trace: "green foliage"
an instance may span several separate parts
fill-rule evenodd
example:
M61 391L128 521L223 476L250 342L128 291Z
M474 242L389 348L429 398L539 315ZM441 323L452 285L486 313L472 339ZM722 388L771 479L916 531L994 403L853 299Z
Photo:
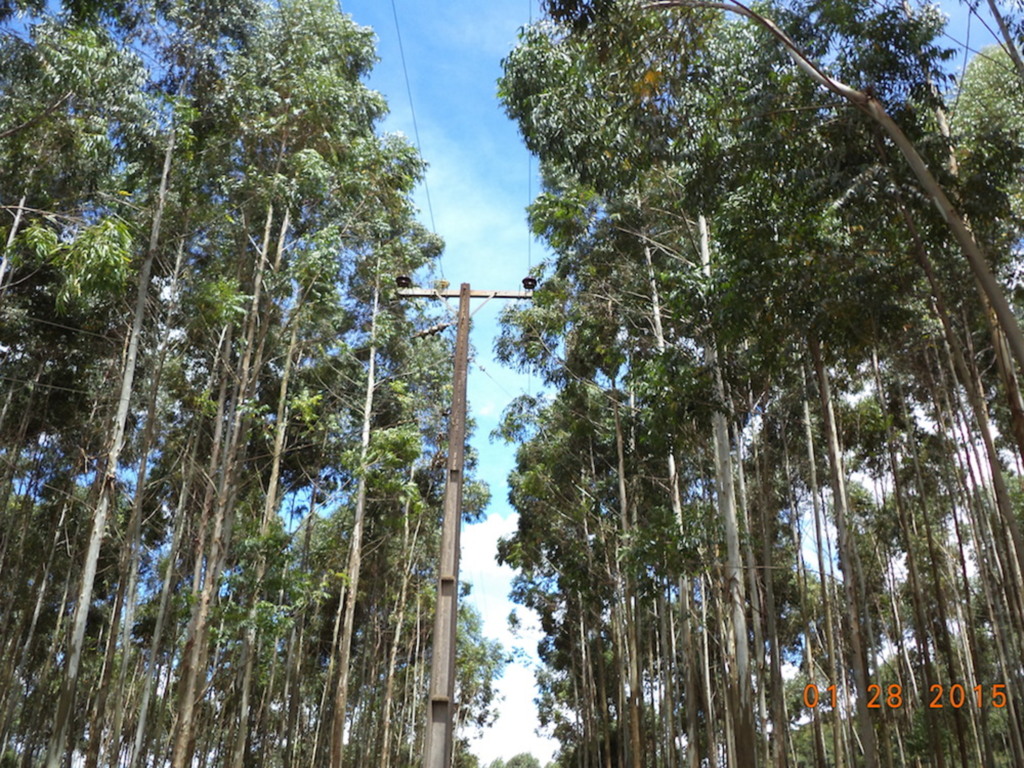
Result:
M482 621L478 611L465 603L459 605L459 622L456 652L456 698L458 702L457 721L466 723L476 728L481 729L492 723L497 716L497 700L494 688L496 682L511 659L498 642L484 638L482 634Z
M0 197L7 212L0 296L0 426L2 538L0 608L17 640L0 653L0 730L26 759L41 760L58 720L75 592L87 567L86 539L101 496L114 505L97 566L68 742L90 764L101 764L99 734L144 734L137 762L175 753L173 729L194 699L202 727L189 726L212 765L229 762L241 733L242 762L323 763L338 672L338 617L354 605L348 732L366 734L376 762L386 749L394 766L421 743L430 649L424 630L434 597L444 449L439 437L450 386L450 338L415 339L415 330L437 322L409 303L391 301L379 288L391 274L431 267L443 244L416 221L411 193L425 166L408 141L375 133L387 105L363 83L375 59L372 35L328 2L271 4L232 0L213 4L77 2L58 17L33 4L17 33L0 36ZM467 728L494 720L494 684L505 654L467 613L463 618L459 685ZM348 567L359 481L366 482L361 579ZM474 479L472 451L466 477L467 517L478 516L487 502L487 489ZM369 445L364 455L361 430L367 385L374 394ZM129 296L146 274L140 315ZM0 23L28 4L0 5ZM376 381L370 382L369 350L375 351ZM133 381L123 411L120 389ZM319 730L319 740L295 737Z
M537 758L528 753L519 753L508 760L505 764L505 768L541 768L541 763Z
M994 46L980 52L970 61L960 85L950 123L958 147L957 158L961 166L961 173L968 186L965 198L992 213L994 208L1002 218L1013 222L1016 237L1024 210L1024 190L1019 169L1024 135L1024 83L1015 71L1008 55L1003 49Z
M132 258L133 238L128 223L112 217L87 226L65 228L60 234L42 221L34 221L19 233L14 247L24 246L31 255L21 266L48 265L57 270L61 277L61 285L56 294L56 303L59 310L66 311L72 302L102 300L119 295L127 279ZM17 267L21 260L12 260Z

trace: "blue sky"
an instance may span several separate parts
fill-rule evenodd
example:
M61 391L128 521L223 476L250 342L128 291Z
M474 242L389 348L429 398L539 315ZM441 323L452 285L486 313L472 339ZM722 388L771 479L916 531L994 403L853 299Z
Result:
M423 156L429 164L427 175L430 204L422 184L416 196L423 221L447 241L441 269L453 286L469 281L474 289L517 289L529 266L544 258L542 245L530 241L524 210L538 186L535 169L514 126L505 116L496 95L501 59L513 48L519 28L542 15L534 0L447 0L341 0L342 10L377 33L379 62L368 83L387 97L392 112L380 128L415 139L411 97ZM487 439L506 404L519 393L536 391L539 382L499 366L491 354L502 301L494 301L476 312L471 340L475 349L468 390L471 415L478 425L473 443L481 455L479 474L491 487L492 501L486 522L463 528L461 578L473 585L471 599L483 615L485 634L526 653L507 670L499 689L504 698L498 722L473 743L482 764L527 750L543 761L549 760L558 745L537 733L532 669L538 632L521 607L517 611L527 627L515 638L508 632L507 617L516 607L507 600L511 570L498 567L493 558L498 537L514 532L516 519L507 502L506 478L514 463L514 448ZM939 3L950 18L948 45L956 48L967 41L974 50L993 41L979 17L968 22L968 10L953 0ZM406 82L396 28L396 14L409 78ZM951 67L958 72L964 59L958 58Z

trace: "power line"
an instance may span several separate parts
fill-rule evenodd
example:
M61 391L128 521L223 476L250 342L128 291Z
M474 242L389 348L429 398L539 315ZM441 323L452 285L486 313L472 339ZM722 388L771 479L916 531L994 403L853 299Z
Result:
M422 145L419 134L417 121L402 39L398 14L395 0L391 0L400 56L406 87L417 149L422 159L423 155ZM436 234L436 226L433 213L430 193L426 173L424 173L423 183L431 226L431 231ZM439 257L438 262L442 277L444 276L443 263Z
M76 394L83 394L88 395L93 393L86 390L62 386L39 381L31 381L24 379L17 378L4 375L0 375L0 380L18 384L28 385L34 387L40 387Z
M115 339L110 336L88 330L84 328L71 326L54 321L48 320L42 318L29 316L24 316L24 319L34 323L38 323L73 332L91 336L106 341L114 341Z
M527 149L528 170L527 177L527 207L532 203L533 158L531 152ZM533 238L529 220L529 214L527 214L527 230L528 240L527 247L528 273L532 266L532 244ZM529 26L533 25L533 0L528 0L528 12Z
M972 15L968 15L966 30L966 41L962 44L963 52L963 60L959 78L957 91L953 106L954 112L958 108L960 99L963 89L963 83L968 63L968 55L970 40Z
M513 394L481 364L477 361L474 361L477 369L483 373L511 400L515 400L516 396Z

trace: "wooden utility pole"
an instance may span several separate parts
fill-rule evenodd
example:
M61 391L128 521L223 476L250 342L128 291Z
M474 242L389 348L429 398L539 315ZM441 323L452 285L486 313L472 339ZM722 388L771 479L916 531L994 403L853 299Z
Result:
M398 296L429 298L459 298L454 366L453 391L448 430L448 456L446 469L440 561L425 745L422 768L451 768L453 754L456 636L457 628L459 555L467 401L466 391L469 349L470 302L471 298L530 298L533 291L471 291L469 283L463 283L458 291L407 288L398 290Z

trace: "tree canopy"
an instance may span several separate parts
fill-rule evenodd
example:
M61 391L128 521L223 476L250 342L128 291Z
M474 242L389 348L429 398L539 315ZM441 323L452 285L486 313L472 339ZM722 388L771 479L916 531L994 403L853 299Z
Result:
M416 220L411 194L425 164L405 139L378 131L386 101L364 83L375 60L373 36L330 2L10 3L0 6L0 345L4 363L0 388L0 566L6 575L0 591L0 765L408 765L423 739L443 476L451 339L417 334L437 321L395 294L390 275L432 270L443 244ZM507 660L501 646L483 636L479 617L467 606L460 613L459 753L466 753L466 736L495 717L495 682ZM488 496L468 467L466 517L478 516Z

